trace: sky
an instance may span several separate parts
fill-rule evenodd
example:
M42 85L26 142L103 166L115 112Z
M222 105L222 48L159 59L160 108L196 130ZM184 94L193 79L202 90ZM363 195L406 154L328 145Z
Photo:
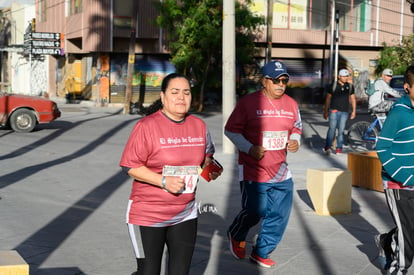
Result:
M11 3L16 2L14 3L27 4L34 4L35 2L35 0L0 0L0 9L7 8L11 6Z

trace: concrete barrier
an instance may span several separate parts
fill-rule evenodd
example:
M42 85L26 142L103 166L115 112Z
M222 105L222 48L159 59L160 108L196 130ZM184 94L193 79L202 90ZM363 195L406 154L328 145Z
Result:
M310 197L316 213L320 215L331 215L351 213L351 204L352 200L351 196L352 188L352 173L348 170L342 170L335 168L328 168L324 169L307 169L307 190Z
M12 250L10 251L0 251L0 275L29 275L29 266L16 250Z

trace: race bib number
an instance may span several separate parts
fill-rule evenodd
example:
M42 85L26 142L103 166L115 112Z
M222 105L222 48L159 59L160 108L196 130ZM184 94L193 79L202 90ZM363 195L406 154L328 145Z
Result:
M162 175L165 176L175 176L184 179L185 184L185 188L184 189L181 193L194 193L195 190L197 185L198 179L198 171L199 167L197 166L164 166L163 169Z
M263 147L270 151L275 150L280 150L285 149L288 139L288 131L264 131L263 134Z

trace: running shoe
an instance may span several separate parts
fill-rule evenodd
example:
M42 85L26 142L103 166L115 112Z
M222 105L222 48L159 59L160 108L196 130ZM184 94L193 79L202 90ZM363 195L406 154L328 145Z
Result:
M326 145L323 149L323 152L327 155L329 156L331 152L331 147L327 146Z
M337 148L336 151L336 153L337 155L342 154L342 149L341 148Z
M230 244L229 248L232 255L237 259L244 259L246 255L246 251L245 247L246 243L245 241L238 241L233 238L230 233L231 232L228 232L228 236Z
M275 265L277 263L272 260L273 259L267 258L262 258L255 253L253 251L250 256L250 260L254 262L263 267L269 268Z
M379 251L378 256L379 262L380 262L383 269L384 270L388 270L390 267L392 260L392 253L391 248L388 248L388 250L385 246L385 242L386 234L379 234L375 236L375 242L377 246Z

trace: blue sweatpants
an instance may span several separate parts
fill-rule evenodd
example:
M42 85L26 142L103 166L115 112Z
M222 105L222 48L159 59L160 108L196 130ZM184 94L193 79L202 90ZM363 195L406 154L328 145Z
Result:
M260 229L254 250L257 255L263 258L268 258L270 253L274 250L281 240L287 226L291 211L293 196L293 180L289 179L284 181L276 183L264 183L248 181L241 181L240 184L242 199L242 210L235 218L228 231L235 240L240 241L245 241L250 228L254 226L262 220Z

